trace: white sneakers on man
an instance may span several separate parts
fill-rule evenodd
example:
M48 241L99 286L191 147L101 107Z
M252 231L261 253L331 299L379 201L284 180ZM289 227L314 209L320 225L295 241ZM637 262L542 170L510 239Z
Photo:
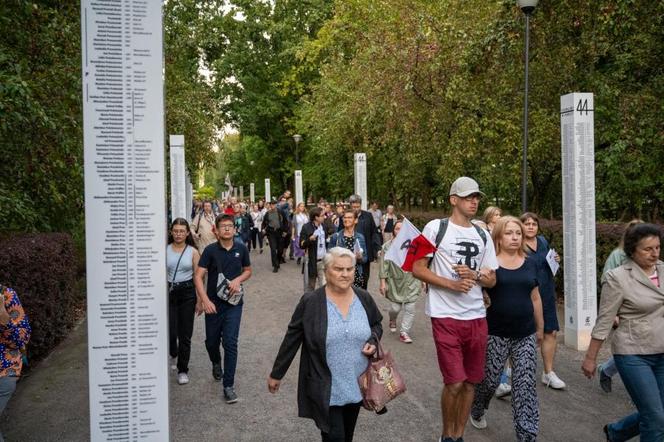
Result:
M566 385L552 370L551 372L542 374L542 383L551 388L556 389L565 389Z

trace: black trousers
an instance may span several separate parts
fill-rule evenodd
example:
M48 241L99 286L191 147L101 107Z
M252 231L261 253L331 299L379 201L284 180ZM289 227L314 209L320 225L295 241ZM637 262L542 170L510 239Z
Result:
M257 228L252 228L251 231L251 248L256 249L257 244L257 242L261 250L263 247L263 236L259 229Z
M192 282L190 287L182 288L174 288L169 295L169 352L171 357L177 357L177 365L178 373L187 373L191 350L191 341L193 330L195 315L196 296L194 287Z
M363 272L362 273L363 279L362 288L366 290L367 289L370 273L371 263L369 260L367 263L363 264L362 265Z
M280 268L280 260L283 254L283 245L281 233L278 231L267 231L268 238L271 254L271 258L272 266L276 268Z
M354 431L361 405L361 401L360 403L350 404L342 406L330 406L329 417L330 428L329 433L321 432L322 440L324 442L352 442Z

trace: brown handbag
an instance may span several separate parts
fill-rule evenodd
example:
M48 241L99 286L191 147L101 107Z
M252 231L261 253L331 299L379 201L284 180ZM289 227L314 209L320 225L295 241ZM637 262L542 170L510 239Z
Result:
M401 375L396 366L390 352L385 352L379 340L377 340L377 349L375 355L369 358L367 369L359 376L358 380L363 399L363 407L367 409L378 413L383 410L386 404L399 395L406 391L406 386Z

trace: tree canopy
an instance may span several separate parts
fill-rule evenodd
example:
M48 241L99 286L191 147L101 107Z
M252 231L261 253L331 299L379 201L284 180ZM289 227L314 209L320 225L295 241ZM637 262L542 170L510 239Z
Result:
M192 177L205 172L214 184L228 173L236 186L255 182L257 195L262 192L263 178L272 178L273 194L292 185L294 168L302 168L306 194L331 198L346 197L353 191L352 164L354 152L367 152L370 198L405 206L442 202L453 179L462 174L476 177L491 200L507 210L518 211L522 144L524 16L511 0L209 0L170 0L164 4L166 132L185 134L187 166ZM596 192L598 218L612 220L636 216L661 220L664 203L664 175L658 170L664 159L664 3L626 0L540 2L531 20L528 207L552 218L562 215L559 96L573 91L595 93ZM3 180L0 184L0 208L7 221L0 230L81 230L83 205L79 4L69 2L10 0L0 3L0 126ZM233 127L238 133L220 140L223 129ZM296 157L295 132L303 135Z

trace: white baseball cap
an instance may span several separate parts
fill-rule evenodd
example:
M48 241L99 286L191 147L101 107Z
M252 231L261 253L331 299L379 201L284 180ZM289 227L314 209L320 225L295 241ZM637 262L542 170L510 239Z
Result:
M449 194L450 196L454 195L462 197L466 197L475 193L478 193L483 196L487 196L479 190L479 186L477 182L473 179L468 177L460 177L456 180L455 180L451 186Z

